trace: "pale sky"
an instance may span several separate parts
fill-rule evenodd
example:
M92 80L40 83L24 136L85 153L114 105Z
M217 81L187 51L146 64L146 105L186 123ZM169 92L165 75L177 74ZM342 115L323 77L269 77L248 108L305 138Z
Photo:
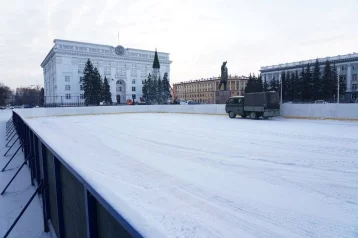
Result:
M176 82L219 76L221 63L227 60L229 74L247 75L251 72L257 74L261 66L358 52L358 0L352 0L229 0L223 1L213 0L66 0L1 0L0 15L0 81L12 87L38 84L43 85L43 76L40 64L52 47L54 38L87 42L117 46L118 42L117 35L119 30L120 44L127 48L164 51L170 53L171 65L171 81Z

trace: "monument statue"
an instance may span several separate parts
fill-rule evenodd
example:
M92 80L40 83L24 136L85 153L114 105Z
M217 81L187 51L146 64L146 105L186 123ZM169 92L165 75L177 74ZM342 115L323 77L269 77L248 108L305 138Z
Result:
M221 87L223 83L224 85L224 91L226 91L227 86L228 74L228 70L226 66L227 62L226 60L225 63L224 61L221 67L221 77L219 85L219 90L221 90Z

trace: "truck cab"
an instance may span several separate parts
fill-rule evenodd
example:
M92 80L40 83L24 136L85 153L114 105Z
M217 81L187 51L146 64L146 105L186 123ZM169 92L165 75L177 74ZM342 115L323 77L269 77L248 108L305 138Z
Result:
M240 115L240 116L245 118L246 116L244 112L244 97L242 96L232 96L234 97L230 97L226 103L225 109L231 119L236 117L236 115Z

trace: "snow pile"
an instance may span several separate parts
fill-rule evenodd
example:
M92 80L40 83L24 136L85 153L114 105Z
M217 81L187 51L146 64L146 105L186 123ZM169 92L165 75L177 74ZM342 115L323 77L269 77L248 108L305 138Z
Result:
M41 118L27 119L29 125L77 171L120 213L137 229L147 237L156 237L160 232L168 237L356 237L358 233L358 159L358 127L356 123L342 122L289 120L279 119L264 121L238 119L234 120L227 117L215 116L168 114L138 114Z

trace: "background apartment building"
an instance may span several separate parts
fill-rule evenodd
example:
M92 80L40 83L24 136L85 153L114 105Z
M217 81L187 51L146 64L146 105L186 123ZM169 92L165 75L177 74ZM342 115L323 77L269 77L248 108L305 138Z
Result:
M220 77L214 77L212 78L206 79L192 80L190 81L177 83L173 85L174 90L178 99L187 101L190 100L201 103L205 103L209 104L215 102L215 92L219 90L218 88L220 80ZM237 95L243 95L248 79L248 77L242 76L232 76L230 75L228 79L227 88L231 93L232 96Z

